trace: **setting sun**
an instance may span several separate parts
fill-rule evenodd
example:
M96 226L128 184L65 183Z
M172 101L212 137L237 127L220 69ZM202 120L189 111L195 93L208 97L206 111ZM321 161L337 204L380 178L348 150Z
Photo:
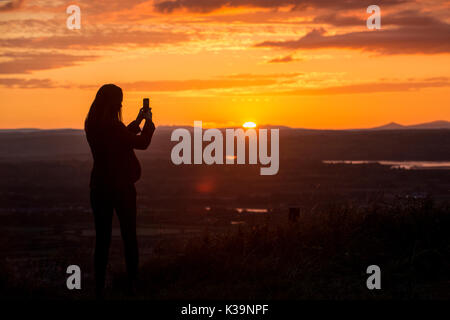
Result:
M244 128L255 128L256 126L257 125L253 122L245 122L243 125Z

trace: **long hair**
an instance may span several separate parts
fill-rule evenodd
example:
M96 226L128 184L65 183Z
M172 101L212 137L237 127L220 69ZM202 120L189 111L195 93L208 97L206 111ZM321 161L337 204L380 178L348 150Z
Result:
M121 88L113 84L105 84L99 89L93 102L92 103L85 121L85 130L86 132L97 129L103 129L109 127L115 122L122 121L122 105L123 93Z

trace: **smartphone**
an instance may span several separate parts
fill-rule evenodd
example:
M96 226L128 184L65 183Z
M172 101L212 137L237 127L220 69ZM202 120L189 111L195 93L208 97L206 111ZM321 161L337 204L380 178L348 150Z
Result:
M146 112L150 111L149 102L149 98L144 98L143 101L143 111Z

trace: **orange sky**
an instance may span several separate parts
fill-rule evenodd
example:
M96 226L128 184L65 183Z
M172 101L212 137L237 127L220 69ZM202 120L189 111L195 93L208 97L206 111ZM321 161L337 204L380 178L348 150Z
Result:
M113 2L109 1L1 1L0 6L0 128L36 127L41 128L81 128L85 116L98 88L105 83L115 83L124 89L124 119L129 122L137 113L143 97L150 97L156 125L192 125L194 120L201 120L209 127L239 125L246 121L309 128L358 128L376 126L392 121L409 124L438 120L450 120L450 46L450 1L427 1L381 0L377 3L381 8L381 30L367 30L366 23L368 1L351 0L342 5L339 1L285 0L173 0L153 1L137 0ZM76 3L81 7L81 30L67 30L66 25L66 6Z

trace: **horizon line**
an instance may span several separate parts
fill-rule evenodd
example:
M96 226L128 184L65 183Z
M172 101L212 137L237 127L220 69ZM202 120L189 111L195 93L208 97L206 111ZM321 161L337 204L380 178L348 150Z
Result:
M363 128L347 128L343 129L321 128L292 127L285 125L278 125L268 124L258 125L253 129L264 128L274 128L298 130L325 131L346 131L369 130L379 129L380 130L390 130L413 129L450 129L450 120L435 120L427 122L408 125L403 125L394 121L373 127ZM54 128L46 128L24 127L19 127L15 128L0 128L0 131L48 131L71 130L84 131L84 128L72 128L68 127ZM439 128L418 128L416 127L429 124L433 124L435 123L445 123L449 127ZM191 125L172 125L164 124L162 125L158 125L155 127L170 128L195 128ZM205 129L210 129L214 128L218 129L237 128L242 128L242 126L229 126L227 127L202 127ZM396 126L390 129L389 126Z

